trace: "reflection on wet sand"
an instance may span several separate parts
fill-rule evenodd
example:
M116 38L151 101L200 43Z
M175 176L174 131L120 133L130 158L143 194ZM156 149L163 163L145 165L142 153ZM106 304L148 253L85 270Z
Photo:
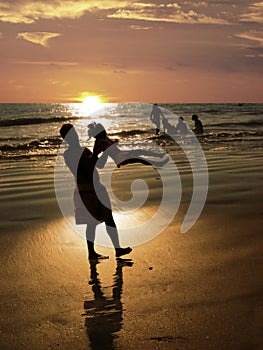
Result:
M86 332L90 342L91 350L109 350L114 349L114 339L118 337L117 333L122 329L122 311L123 309L121 300L123 283L123 267L128 266L132 266L133 264L132 260L128 259L122 259L118 258L116 261L116 269L113 276L112 295L111 297L107 297L103 291L97 270L97 265L100 261L90 261L90 280L89 284L92 285L92 288L94 299L84 301L84 311Z

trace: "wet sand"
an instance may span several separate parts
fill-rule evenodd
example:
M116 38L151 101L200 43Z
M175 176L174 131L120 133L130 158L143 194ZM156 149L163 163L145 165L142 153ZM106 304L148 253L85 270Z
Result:
M201 216L191 230L185 234L180 233L180 227L191 197L191 173L182 160L179 165L184 191L181 206L174 220L165 231L156 238L145 244L134 248L127 260L116 261L111 248L97 247L98 252L111 256L108 260L89 265L85 241L75 234L70 226L65 222L57 205L53 185L53 169L27 168L15 168L1 171L1 233L0 237L1 261L1 294L0 349L174 349L263 349L263 301L262 226L263 220L262 197L262 158L260 154L226 154L218 152L207 156L210 179L208 198ZM155 191L147 210L148 214L152 203L154 208L158 181L149 168L128 166L119 170L126 181L116 183L116 192L121 191L123 195L129 181L140 168L140 174L147 174Z

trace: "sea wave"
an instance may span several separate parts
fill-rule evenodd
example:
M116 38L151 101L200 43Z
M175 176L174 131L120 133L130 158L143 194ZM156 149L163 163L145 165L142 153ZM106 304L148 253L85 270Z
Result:
M24 139L23 142L12 142L13 140L17 141L20 139L10 139L4 138L0 139L2 141L0 145L0 150L3 151L29 150L38 148L40 149L47 148L45 149L52 148L57 149L61 145L62 141L61 136L55 136L51 137L47 137L38 139ZM110 133L108 136L112 138L117 136L121 139L126 139L133 138L137 135L140 136L140 139L151 140L172 140L170 136L175 136L175 141L177 136L181 139L182 135L167 135L169 134L154 135L154 129L150 130L141 130L125 130L118 132ZM226 139L231 138L232 140L236 139L244 139L249 137L251 139L261 137L263 136L263 131L253 131L219 132L214 131L210 132L209 131L197 137L200 139L222 139L222 143ZM189 132L189 137L193 134Z
M79 117L71 117L73 116L68 117L64 117L60 116L61 117L41 118L36 117L32 118L22 118L4 119L0 119L0 126L3 127L17 126L26 125L38 124L55 123L59 123L72 120L79 119Z
M0 145L0 151L8 151L25 150L29 150L39 148L56 148L60 145L62 141L60 137L47 137L49 138L44 138L32 140L30 142L22 143L5 143Z
M109 135L112 136L125 137L129 137L139 135L148 134L153 130L146 129L148 130L138 129L135 129L131 130L123 130L118 132L112 133Z
M259 137L263 136L263 131L237 131L233 130L232 132L218 132L216 131L208 132L198 136L198 137L213 138L226 138L230 137L232 138L241 137L246 137L248 136L253 138L254 137Z
M0 156L1 160L36 158L47 156L45 157L55 156L62 142L62 138L58 135L56 136L48 136L43 138L29 139L19 139L15 138L11 139L3 138L0 144ZM254 145L262 142L263 135L263 131L242 131L238 130L234 131L220 132L213 130L198 136L199 141L203 145L216 144L220 146L228 145L232 143L233 145L237 142L242 143L250 143ZM154 129L148 129L146 130L140 129L134 130L124 130L117 132L113 132L108 135L112 138L117 137L133 144L139 140L150 140L156 142L156 143L165 147L174 146L177 144L176 139L182 141L183 135L168 135L163 133L160 135L154 135L155 131ZM193 137L193 133L190 131L185 140L187 142L191 142L191 138Z
M0 142L6 142L4 141L12 142L10 141L14 142L18 142L25 141L33 139L29 137L22 137L18 136L20 137L0 137Z
M212 124L206 124L206 128L209 127L226 127L224 128L231 127L236 127L234 128L241 127L258 127L263 126L263 120L248 120L250 121L246 121L242 122L241 121L235 122L227 122Z

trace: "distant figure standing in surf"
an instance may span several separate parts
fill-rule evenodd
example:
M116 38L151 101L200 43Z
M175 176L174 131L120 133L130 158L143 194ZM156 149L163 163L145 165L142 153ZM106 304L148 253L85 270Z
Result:
M202 122L201 122L196 114L194 114L192 115L192 119L195 123L195 126L193 130L195 133L196 134L202 134L204 132Z
M119 239L117 229L112 214L110 200L106 189L100 182L99 175L95 166L97 161L97 156L93 154L88 148L82 148L79 142L79 138L77 132L72 124L65 124L60 128L60 133L62 137L67 143L69 147L64 153L64 160L74 177L76 182L76 188L74 192L74 200L76 224L87 224L86 235L89 257L90 260L100 259L105 257L97 253L94 248L95 233L96 227L100 223L105 222L107 232L115 248L116 258L129 253L133 250L129 247L125 248L120 247ZM101 202L99 198L103 198L103 203Z
M156 125L156 135L158 135L160 131L160 125L161 117L164 118L165 118L163 114L157 104L158 103L154 103L153 106L150 116L150 120Z
M94 122L88 125L88 137L95 137L95 142L93 150L93 154L97 156L103 152L102 156L98 159L101 160L97 163L97 167L103 168L107 160L107 157L110 156L114 161L118 167L130 164L138 163L149 166L161 167L165 165L169 160L168 156L161 160L152 160L151 162L140 156L158 157L160 158L164 156L164 154L155 152L148 150L139 150L141 149L125 151L121 150L118 146L118 140L113 140L108 137L105 129L102 124Z

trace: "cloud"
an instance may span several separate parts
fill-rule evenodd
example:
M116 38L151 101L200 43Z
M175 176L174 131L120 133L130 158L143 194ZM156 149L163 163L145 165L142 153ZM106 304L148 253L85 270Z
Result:
M130 28L134 30L148 30L152 28L151 26L146 26L134 25L130 25Z
M14 23L20 23L31 24L40 19L61 19L65 18L72 19L79 18L89 11L91 12L100 9L117 9L127 5L129 3L125 1L117 1L111 0L107 1L103 0L97 1L75 1L67 0L41 1L15 0L9 3L0 0L0 21Z
M131 4L133 7L144 8L174 8L178 8L178 10L181 6L176 3L160 4L152 3L136 2L135 2Z
M263 23L263 2L257 2L252 4L251 4L248 9L248 13L240 15L240 21L249 22Z
M102 66L107 68L105 69L109 69L114 73L121 74L125 74L127 73L127 69L126 65L125 65L121 63L107 62L102 63Z
M252 58L263 58L263 53L261 54L246 54L245 57Z
M46 47L48 46L48 41L51 40L49 39L62 35L58 33L40 32L22 32L24 33L19 33L16 38L20 38L26 40L35 44L38 44L43 46Z
M127 74L127 71L123 70L113 70L112 72L115 74Z
M169 71L177 71L177 68L173 65L169 66L166 66L165 69Z
M61 81L52 79L50 79L48 80L51 85L54 86L60 86L64 87L69 86L69 82L65 81Z
M149 21L157 21L177 23L192 23L215 24L229 24L226 20L218 17L214 17L193 11L193 9L204 8L209 7L208 3L204 1L193 3L186 1L183 4L189 8L183 11L181 5L175 2L166 3L156 2L143 2L138 1L112 0L107 1L103 0L78 1L66 0L42 1L16 0L8 2L0 0L0 21L6 22L31 24L41 19L76 19L88 12L93 13L101 12L102 16L109 18L129 19Z
M199 2L185 1L184 0L184 5L190 5L192 7L208 7L208 3L204 1Z
M134 3L132 7L128 7L120 9L113 13L107 15L108 18L127 19L141 20L145 21L168 22L172 23L205 24L221 24L225 25L230 23L222 18L217 18L211 17L207 15L198 13L192 10L187 11L189 12L184 12L179 5L175 3L167 4L160 4L138 3Z
M247 32L236 34L235 36L240 38L256 42L260 45L258 46L263 46L263 32L261 32L254 30L252 30Z
M11 62L17 64L34 65L46 66L63 67L72 67L80 65L79 62L60 61L31 61L19 60L15 60Z

